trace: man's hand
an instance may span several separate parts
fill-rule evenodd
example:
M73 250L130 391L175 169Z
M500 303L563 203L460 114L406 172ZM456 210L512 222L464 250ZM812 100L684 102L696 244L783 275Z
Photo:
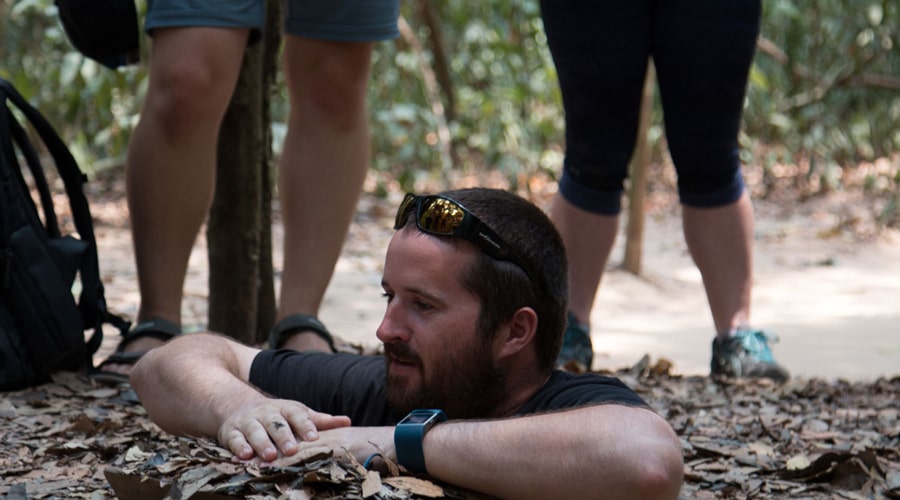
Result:
M281 467L289 466L306 460L313 456L330 451L339 460L349 460L348 454L353 456L357 462L364 463L366 459L375 454L379 454L396 462L396 455L393 438L394 427L340 427L322 431L315 441L306 440L296 444L299 452L291 455L283 454L271 461L264 460L259 457L253 460L262 465Z
M229 449L239 458L245 460L258 456L262 461L271 462L280 456L288 456L296 454L299 450L297 437L304 441L318 440L320 431L350 426L350 419L345 416L336 416L315 411L298 402L278 399L259 399L234 411L222 424L217 436L220 443Z

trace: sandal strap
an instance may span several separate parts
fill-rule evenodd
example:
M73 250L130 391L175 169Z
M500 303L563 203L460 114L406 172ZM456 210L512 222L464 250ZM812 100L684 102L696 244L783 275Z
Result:
M133 365L148 351L137 351L123 352L128 344L140 338L155 338L165 342L181 334L181 327L173 322L164 319L157 318L141 323L124 333L115 351L98 365L91 370L89 377L98 382L108 384L119 384L129 382L128 375L103 370L105 366L112 364L127 365Z
M182 333L181 327L175 323L161 318L154 318L154 319L142 322L124 334L116 349L116 352L122 352L128 344L140 338L154 338L164 341L168 341Z
M305 314L292 314L280 320L272 327L269 337L269 347L273 349L280 349L288 339L293 335L299 332L309 332L314 333L326 341L333 352L337 351L333 337L321 321L314 316Z
M133 365L148 351L137 351L123 352L119 351L113 353L97 366L96 368L99 372L105 365L112 364L118 364Z

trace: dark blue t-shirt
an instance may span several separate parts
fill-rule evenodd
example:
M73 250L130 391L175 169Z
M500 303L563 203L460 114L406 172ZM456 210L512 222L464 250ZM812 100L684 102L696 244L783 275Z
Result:
M386 394L384 357L378 356L364 356L352 354L304 353L288 350L265 350L256 356L250 370L249 382L275 398L298 400L315 410L337 415L348 415L355 426L374 426L395 425L404 415L396 415L387 404ZM547 383L515 413L522 415L602 403L614 403L632 406L648 406L641 398L618 379L594 374L577 375L558 370L553 372Z

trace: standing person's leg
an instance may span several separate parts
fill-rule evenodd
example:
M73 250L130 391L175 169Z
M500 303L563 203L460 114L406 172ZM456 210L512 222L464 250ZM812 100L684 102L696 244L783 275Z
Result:
M641 1L629 2L610 8L593 1L563 2L546 0L541 3L544 26L557 71L566 114L566 157L558 194L554 198L550 215L565 241L569 265L570 308L567 327L557 364L566 368L573 360L581 369L590 369L593 353L589 332L590 315L599 285L616 236L624 180L635 143L643 84L649 52L649 3Z
M727 338L729 333L748 326L750 321L753 258L752 249L754 226L753 208L748 194L744 192L738 200L725 206L701 208L686 205L682 207L683 229L687 245L693 259L701 273L716 331L720 338Z
M658 35L653 49L658 73L670 150L678 172L679 193L683 204L684 235L690 252L702 276L716 331L713 352L712 373L732 376L786 378L788 373L774 362L768 344L768 337L760 331L749 329L752 281L753 210L742 178L737 141L749 69L753 58L761 13L760 0L747 0L725 4L711 0L706 2L671 2L658 12L655 31Z
M569 312L579 324L589 326L591 313L603 274L617 234L619 216L598 214L582 209L568 201L563 195L558 194L552 199L551 218L563 237L570 266L569 287Z
M284 224L284 259L278 317L282 319L293 314L316 316L355 211L369 163L369 134L366 101L372 43L320 41L290 35L285 46L285 71L291 102L291 112L279 176L279 188ZM318 335L296 335L286 339L283 346L299 350L329 350L329 343Z
M330 335L316 317L355 212L370 159L368 117L366 102L373 42L397 37L398 0L389 0L373 4L371 0L356 5L356 0L333 2L292 0L286 12L285 72L291 105L287 134L279 174L279 190L284 222L284 260L277 322L270 338L270 345L301 350L333 350Z
M128 198L141 296L138 322L159 318L180 324L182 289L189 256L200 227L206 218L212 197L215 174L215 155L219 126L235 85L247 36L247 30L227 30L216 28L175 28L159 30L155 33L150 65L150 83L139 123L134 132L128 151L126 177Z
M236 83L250 29L229 27L240 24L249 11L239 5L232 20L222 19L222 6L214 6L213 27L195 27L190 23L205 24L210 17L208 12L187 9L158 0L151 3L146 28L154 36L149 65L149 84L139 123L131 137L126 164L126 187L141 300L136 327L125 335L115 354L98 367L99 374L127 374L141 353L159 345L180 331L183 286L189 257L196 237L207 215L212 197L215 173L215 155L219 126ZM261 19L263 10L251 1L247 3L251 16Z

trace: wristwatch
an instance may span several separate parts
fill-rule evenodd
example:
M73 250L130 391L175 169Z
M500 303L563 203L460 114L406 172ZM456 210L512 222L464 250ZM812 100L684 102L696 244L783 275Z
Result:
M427 473L423 450L423 440L426 433L436 424L448 420L444 412L438 409L417 409L412 411L395 426L394 440L398 463L414 473Z

